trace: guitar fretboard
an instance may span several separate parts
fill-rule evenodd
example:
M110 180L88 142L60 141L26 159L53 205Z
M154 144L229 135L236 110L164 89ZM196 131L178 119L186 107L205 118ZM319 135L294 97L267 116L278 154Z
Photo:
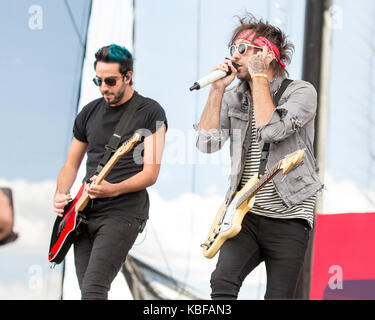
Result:
M274 167L260 178L257 183L252 186L249 190L242 194L238 196L237 200L236 198L237 203L236 205L236 209L240 206L241 206L244 201L255 196L256 193L266 184L281 170L281 161L279 161Z

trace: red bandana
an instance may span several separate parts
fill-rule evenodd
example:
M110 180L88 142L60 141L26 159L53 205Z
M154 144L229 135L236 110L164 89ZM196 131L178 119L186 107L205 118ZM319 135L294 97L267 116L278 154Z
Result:
M265 46L274 53L277 61L281 66L284 70L286 66L284 62L281 61L280 57L280 53L278 49L274 44L264 37L260 37L256 38L253 42L253 40L255 36L255 32L249 29L245 30L238 35L236 39L243 39L248 41L257 46L261 47Z

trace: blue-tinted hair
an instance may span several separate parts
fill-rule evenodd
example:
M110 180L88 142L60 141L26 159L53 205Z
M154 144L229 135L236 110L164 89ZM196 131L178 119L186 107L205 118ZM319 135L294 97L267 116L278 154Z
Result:
M120 62L125 59L132 59L132 56L130 52L124 47L114 44L112 44L108 49L109 59L114 62Z

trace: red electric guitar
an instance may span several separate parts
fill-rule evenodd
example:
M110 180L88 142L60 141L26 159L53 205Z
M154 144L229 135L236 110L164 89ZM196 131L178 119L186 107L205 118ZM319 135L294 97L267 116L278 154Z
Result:
M65 206L62 218L58 216L55 221L51 237L48 259L53 265L61 263L64 259L73 242L76 231L83 219L81 213L88 203L89 201L89 195L85 189L86 183L84 182L80 188L74 200L70 201L68 205ZM98 185L103 181L120 158L123 155L131 150L137 142L141 139L141 134L135 133L130 139L123 143L122 147L119 147L97 176L95 183Z

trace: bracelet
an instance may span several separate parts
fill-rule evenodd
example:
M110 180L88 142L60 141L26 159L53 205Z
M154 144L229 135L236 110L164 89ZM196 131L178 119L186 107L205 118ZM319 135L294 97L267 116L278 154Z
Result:
M252 79L254 77L263 77L267 79L268 79L268 75L264 73L255 73L251 74Z

